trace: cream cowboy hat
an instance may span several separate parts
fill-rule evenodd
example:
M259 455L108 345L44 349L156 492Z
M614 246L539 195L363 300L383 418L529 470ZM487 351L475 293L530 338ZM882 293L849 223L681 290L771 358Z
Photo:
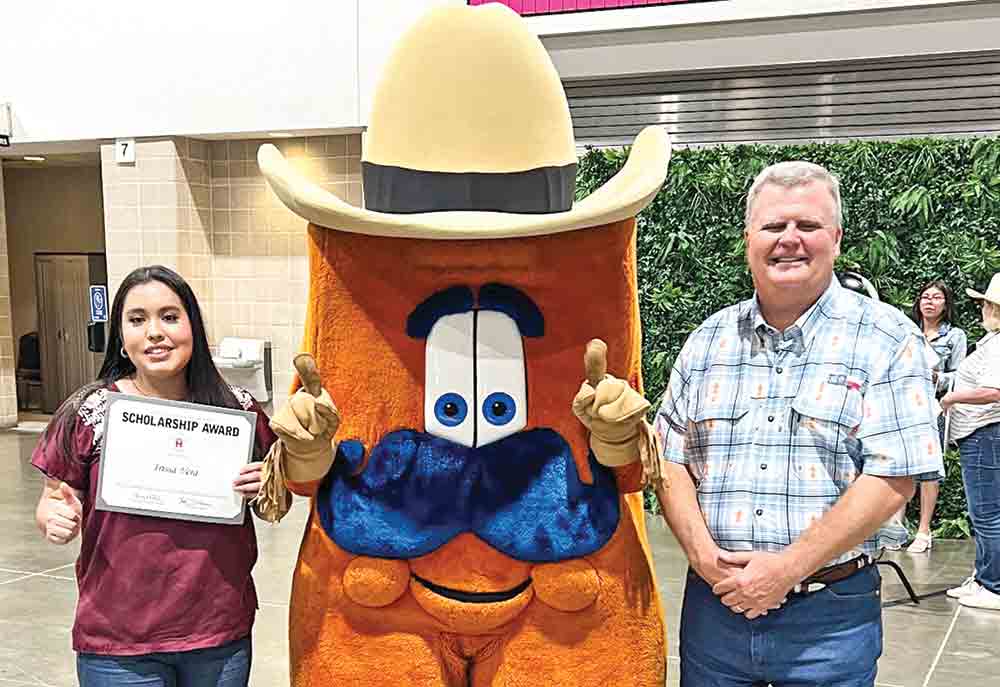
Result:
M482 6L447 6L431 11L403 36L388 62L375 95L362 161L365 208L355 207L309 181L293 169L273 145L263 145L258 152L258 165L275 193L294 213L315 224L345 231L379 236L439 239L504 238L550 234L610 223L633 217L651 201L664 182L670 154L669 136L661 127L649 127L639 134L621 171L594 193L574 204L576 152L568 104L558 75L542 44L514 11L496 3Z
M966 292L969 297L978 300L985 300L1000 306L1000 273L996 273L992 278L985 294L974 290L970 288L966 288Z

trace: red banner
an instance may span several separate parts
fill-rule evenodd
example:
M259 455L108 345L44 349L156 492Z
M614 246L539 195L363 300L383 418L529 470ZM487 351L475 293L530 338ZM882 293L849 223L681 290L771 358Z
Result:
M480 5L492 2L499 2L509 7L523 16L544 14L565 13L598 10L627 8L698 2L703 0L468 0L470 5Z

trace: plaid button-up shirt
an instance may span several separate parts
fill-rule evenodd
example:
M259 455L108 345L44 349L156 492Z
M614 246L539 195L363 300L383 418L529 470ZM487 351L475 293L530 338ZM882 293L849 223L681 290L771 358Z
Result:
M928 342L939 359L937 391L938 396L943 396L949 389L956 371L967 354L967 337L963 330L944 321L939 327L937 334L933 337L928 338Z
M779 551L793 542L838 500L860 473L890 477L942 471L942 458L932 406L934 390L922 336L912 321L894 308L851 293L834 280L815 305L782 334L764 322L756 297L716 313L691 334L676 361L654 426L663 443L666 460L687 466L696 486L699 505L710 532L720 547L729 550ZM877 554L880 536L874 535L859 548L829 563L847 560L859 552Z

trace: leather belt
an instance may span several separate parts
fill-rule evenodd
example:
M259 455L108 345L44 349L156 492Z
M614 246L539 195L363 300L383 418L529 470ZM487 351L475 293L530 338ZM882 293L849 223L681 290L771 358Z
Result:
M843 580L874 564L875 560L864 553L845 562L824 568L814 573L792 588L790 593L803 595L820 591L829 585Z

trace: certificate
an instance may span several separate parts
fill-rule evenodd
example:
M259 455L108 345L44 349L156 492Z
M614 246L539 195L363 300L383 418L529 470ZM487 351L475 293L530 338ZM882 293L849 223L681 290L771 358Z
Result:
M243 494L234 491L233 482L241 467L251 459L257 417L252 412L197 404L156 399L110 392L107 401L95 508L104 510L167 518L226 524L243 524L245 510Z

